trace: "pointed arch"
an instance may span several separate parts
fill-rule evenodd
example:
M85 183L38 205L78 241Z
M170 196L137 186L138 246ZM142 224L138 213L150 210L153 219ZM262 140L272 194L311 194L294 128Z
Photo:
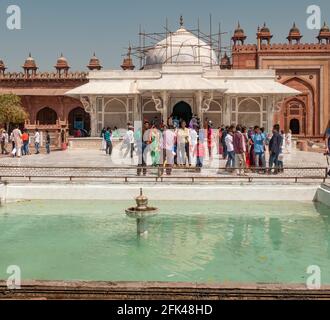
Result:
M119 129L123 129L127 127L128 119L129 119L129 115L127 103L125 103L122 99L116 98L111 98L110 100L105 103L104 108L103 117L104 115L104 122L103 120L104 127L108 127L113 128L117 127Z
M252 97L247 97L242 99L238 101L237 118L237 123L248 127L253 127L257 125L262 127L263 121L263 113L261 101L262 101L259 97L259 99Z
M49 107L42 107L37 113L37 117L36 115L37 122L41 125L53 125L57 123L58 117L57 112L53 109Z
M107 113L120 113L125 112L126 114L127 108L127 107L125 103L120 99L116 98L113 98L106 102L106 103L104 107L104 112Z
M313 84L309 81L298 76L292 76L281 83L299 91L302 93L300 95L291 99L285 100L282 105L284 124L286 130L290 130L290 122L292 118L292 112L299 112L293 110L290 106L294 103L301 105L300 111L300 115L296 117L299 122L300 120L300 135L309 135L307 136L316 135L319 130L320 122L319 115L320 113L319 108L319 104L316 100L316 93Z

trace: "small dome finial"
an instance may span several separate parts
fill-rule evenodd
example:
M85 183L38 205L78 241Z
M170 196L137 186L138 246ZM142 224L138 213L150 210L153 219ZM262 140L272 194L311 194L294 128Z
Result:
M93 54L93 55L90 60L89 65L87 67L90 71L94 71L96 70L100 71L103 67L102 67L99 59L97 58L95 50Z
M182 28L184 26L184 22L183 15L181 15L180 18L180 27Z
M134 70L135 68L134 64L133 63L132 56L131 58L132 50L131 43L129 43L129 46L127 52L127 57L124 58L123 63L121 66L122 69L126 71L127 70Z

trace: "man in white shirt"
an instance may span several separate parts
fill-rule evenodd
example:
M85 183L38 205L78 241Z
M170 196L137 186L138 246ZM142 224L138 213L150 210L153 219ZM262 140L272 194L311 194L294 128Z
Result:
M164 128L162 145L164 162L166 165L166 171L167 175L171 175L172 171L172 168L174 164L175 148L176 139L176 135L175 131L170 129L165 125Z
M36 129L34 138L35 146L36 153L34 154L40 154L40 150L39 152L40 146L40 134L38 129Z
M132 160L134 156L135 144L134 131L134 127L130 126L129 126L124 138L123 145L122 149L123 148L126 146L126 151L124 155L124 159L125 158L127 157L129 152L130 152L130 156Z
M232 170L235 166L235 156L233 140L234 136L235 127L233 126L231 126L226 136L225 141L227 149L228 155L228 160L226 166L227 170L232 172Z

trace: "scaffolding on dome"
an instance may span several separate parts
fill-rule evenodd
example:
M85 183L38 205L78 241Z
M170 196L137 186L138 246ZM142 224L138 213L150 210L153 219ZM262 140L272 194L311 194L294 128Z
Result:
M166 18L166 25L163 27L165 32L158 32L148 33L144 31L140 24L139 33L139 45L127 48L130 52L130 54L139 60L140 70L146 66L146 60L147 54L157 46L157 49L164 49L166 55L165 64L171 64L176 62L173 59L173 54L168 54L168 49L172 47L172 37L177 33L169 29L168 20ZM219 32L213 33L212 18L210 14L209 29L208 33L201 31L199 18L198 21L198 25L197 29L188 29L183 27L183 16L180 17L180 27L194 35L198 40L198 45L190 45L194 47L199 49L197 50L206 49L209 51L210 60L207 67L219 66L222 54L226 52L229 58L231 55L231 45L227 46L223 45L222 36L229 33L221 31L221 25L219 22L218 31ZM215 52L217 57L216 63L215 63L211 53ZM162 45L158 44L166 39L166 43ZM182 42L181 49L186 46L190 46L183 43ZM199 59L202 57L198 54Z

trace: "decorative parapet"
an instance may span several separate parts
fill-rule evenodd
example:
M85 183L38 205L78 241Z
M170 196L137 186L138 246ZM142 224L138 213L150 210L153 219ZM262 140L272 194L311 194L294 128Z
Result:
M72 80L87 80L88 78L88 72L72 72L65 75L60 75L57 73L51 72L37 73L36 75L32 76L27 76L22 72L9 72L0 75L0 81L30 81L41 80L48 81L53 80L57 81Z
M257 50L257 45L251 44L248 44L244 45L234 45L232 49L233 52L256 52Z
M261 45L261 51L303 51L301 52L313 51L320 52L318 51L326 52L330 52L330 44L323 44L309 43L289 44L283 43L285 44L265 44ZM257 45L252 44L248 44L246 45L239 45L233 46L233 52L254 52L254 53L258 51Z

